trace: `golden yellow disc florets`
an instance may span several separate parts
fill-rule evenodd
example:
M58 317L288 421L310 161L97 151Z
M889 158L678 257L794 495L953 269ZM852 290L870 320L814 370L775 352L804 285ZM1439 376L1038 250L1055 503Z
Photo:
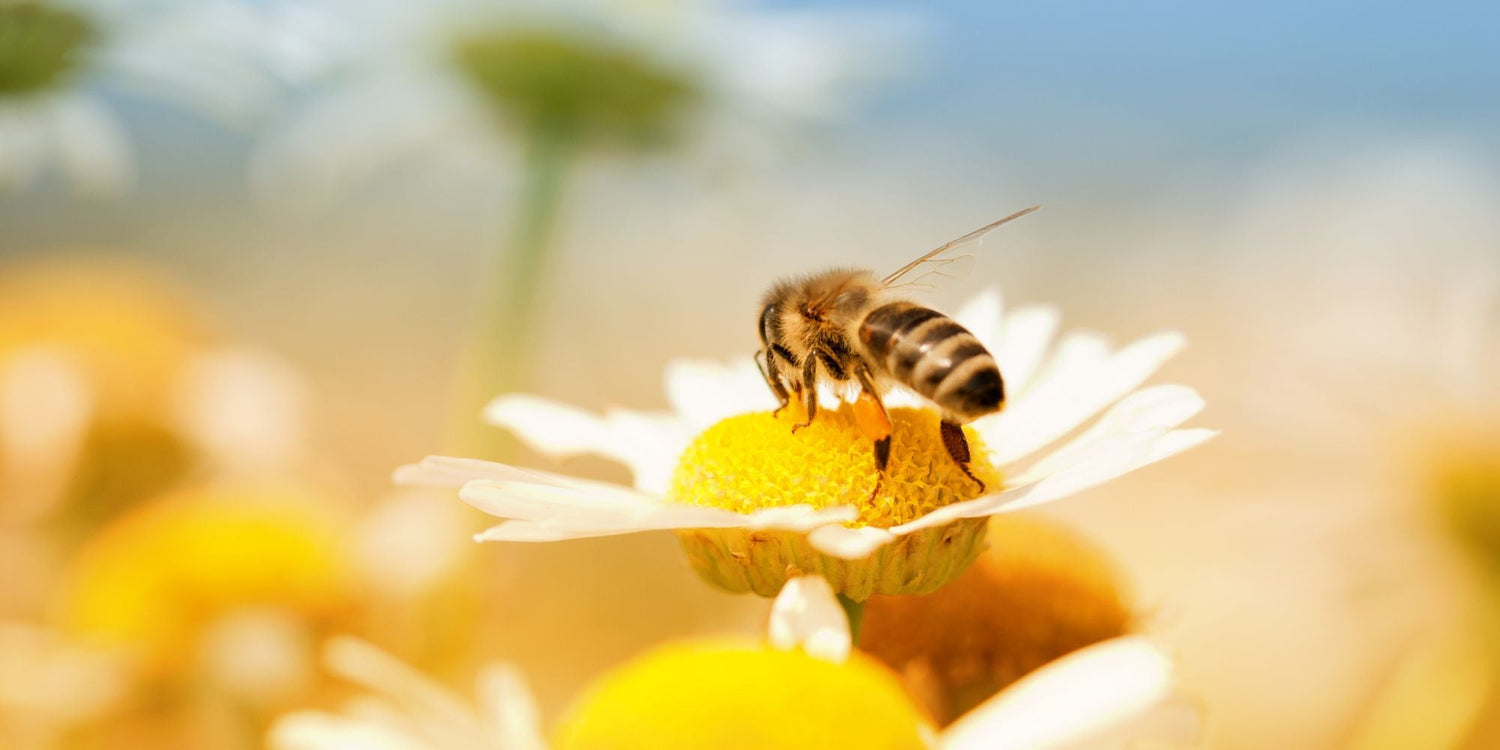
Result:
M718 748L857 748L893 750L923 748L924 716L903 694L893 675L879 664L856 653L845 663L824 662L801 651L777 651L755 643L697 643L670 645L647 654L596 683L560 727L553 744L556 750Z
M675 501L710 506L746 513L770 507L806 504L819 508L848 504L859 509L858 525L888 527L912 521L940 507L978 496L979 488L947 454L940 437L938 415L928 410L896 409L890 413L893 428L891 456L877 495L870 497L878 478L872 440L861 433L851 407L822 412L810 425L793 433L794 414L749 413L725 419L699 435L681 456L668 496ZM973 456L970 469L990 487L999 487L999 475L987 461L975 434L967 432Z
M670 501L748 513L767 508L804 504L819 508L847 505L858 509L858 518L849 525L886 528L913 521L943 506L977 497L982 490L955 462L942 443L938 415L928 410L896 409L891 412L892 434L890 460L883 475L876 470L873 440L861 431L852 407L821 412L810 425L792 432L798 418L791 409L780 417L764 412L729 417L699 435L680 458L668 494ZM735 529L686 531L679 533L692 564L706 579L732 591L774 596L791 573L817 573L826 577L838 592L859 601L875 593L919 593L931 591L960 573L980 550L985 530L983 519L967 519L905 535L864 560L849 561L826 556L811 547L802 533ZM971 451L970 469L993 492L1002 484L999 472L989 463L976 434L966 431Z

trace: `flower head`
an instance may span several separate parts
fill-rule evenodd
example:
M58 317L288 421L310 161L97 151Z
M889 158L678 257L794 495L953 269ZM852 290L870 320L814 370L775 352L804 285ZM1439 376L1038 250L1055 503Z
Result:
M47 89L77 71L83 62L80 54L97 34L94 24L86 17L66 7L42 3L35 0L0 3L0 95L23 95Z
M194 666L198 656L235 658L263 636L282 641L289 621L294 628L321 625L335 620L351 599L341 534L335 520L319 510L323 498L303 492L245 486L188 490L131 511L91 539L76 560L61 605L66 628L83 642L121 649L150 672L166 676Z
M974 710L949 729L937 732L919 707L906 699L894 675L875 660L851 650L847 623L829 585L815 577L792 578L774 605L768 640L728 639L687 641L665 644L608 673L586 689L560 723L549 746L558 750L635 747L663 750L710 747L841 747L963 750L1056 747L1084 741L1112 743L1143 739L1179 739L1196 729L1196 716L1181 716L1169 701L1173 686L1170 659L1140 638L1115 639L1080 652L1042 669ZM375 693L358 699L343 713L299 712L283 717L272 729L270 745L276 750L332 750L353 745L420 748L458 747L539 750L545 747L536 706L515 668L499 663L481 672L476 702L465 701L409 667L361 642L337 638L327 649L326 660L332 670Z
M795 10L716 1L675 3L667 7L596 1L482 3L471 0L436 0L428 3L342 2L342 23L358 41L348 45L321 95L274 133L254 166L256 180L270 198L284 199L289 185L313 202L327 200L362 185L382 171L409 165L414 154L422 154L421 164L509 165L516 151L507 138L518 135L524 150L536 151L539 136L573 145L640 148L683 140L703 144L725 137L742 146L747 134L839 114L866 80L885 78L904 27L873 11ZM724 150L739 153L761 151L755 144Z
M908 689L944 726L1023 676L1079 648L1128 634L1135 622L1113 566L1097 548L1059 524L1023 513L998 516L989 521L989 548L956 580L928 596L872 596L863 612L859 647L887 664L901 676Z
M124 130L101 93L145 93L156 100L237 123L263 108L282 83L274 65L296 32L273 7L281 3L199 2L114 3L101 0L4 0L0 2L0 189L25 186L53 161L82 193L111 193L126 187L132 176L132 162Z
M963 571L978 551L988 516L1055 500L1195 446L1215 434L1204 429L1174 429L1200 410L1204 402L1188 387L1166 385L1135 389L1183 344L1176 333L1149 337L1115 352L1097 333L1071 333L1047 356L1058 314L1047 308L1024 308L1001 318L998 295L991 293L971 304L957 317L993 351L1015 394L1007 410L970 425L986 458L975 464L987 478L988 494L969 496L947 459L916 433L898 431L892 454L903 456L889 486L873 496L869 448L838 411L821 417L803 434L765 414L736 416L775 405L750 362L731 366L676 365L669 373L668 393L679 407L675 416L617 411L600 417L530 396L501 396L486 411L491 422L514 430L534 446L553 455L597 453L625 462L636 474L632 489L480 461L436 458L397 470L398 481L454 486L464 500L507 521L479 535L481 540L552 541L654 530L678 530L696 570L727 589L772 595L797 572L820 573L851 599L861 600L873 594L930 591ZM1107 406L1109 410L1085 430L1033 461L1034 452L1063 438ZM932 415L898 411L898 424L929 424ZM894 392L887 404L914 401Z

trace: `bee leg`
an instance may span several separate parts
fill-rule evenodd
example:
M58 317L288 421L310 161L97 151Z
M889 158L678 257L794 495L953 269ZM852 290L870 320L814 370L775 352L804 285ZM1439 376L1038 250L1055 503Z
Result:
M765 350L758 350L755 355L755 362L763 377L778 400L779 404L777 408L773 413L773 417L778 417L786 408L790 402L790 395L781 380L774 361L774 352L768 354ZM761 357L765 355L767 362L763 364Z
M985 483L973 474L969 467L969 463L971 459L970 447L961 426L945 419L940 422L941 437L945 448L963 473L978 485L981 493L985 491L986 487Z
M792 430L794 434L801 429L810 425L816 416L818 405L818 397L816 385L816 369L817 361L816 357L808 356L803 366L802 381L799 391L804 409L804 421L793 425Z
M880 489L890 456L892 426L887 412L881 400L877 395L867 371L862 368L856 372L862 389L853 406L856 423L864 435L873 441L874 455L877 472L877 478L870 497L874 498Z

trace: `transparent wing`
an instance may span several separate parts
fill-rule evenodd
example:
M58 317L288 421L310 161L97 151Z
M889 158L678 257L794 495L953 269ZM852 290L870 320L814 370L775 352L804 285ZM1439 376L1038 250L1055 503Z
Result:
M882 284L885 288L904 287L930 287L929 278L955 278L972 266L973 258L972 252L991 231L1009 222L1038 210L1041 206L1033 206L1000 219L932 250L900 268L883 279ZM897 285L897 282L908 276L912 278Z

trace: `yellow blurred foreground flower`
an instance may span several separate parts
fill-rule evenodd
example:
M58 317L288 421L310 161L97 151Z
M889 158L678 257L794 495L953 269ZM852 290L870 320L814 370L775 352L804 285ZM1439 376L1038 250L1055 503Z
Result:
M460 487L460 497L482 510L509 520L479 535L479 540L554 541L655 530L677 530L695 570L726 590L772 596L797 573L820 573L846 598L931 591L961 573L980 549L988 516L1049 502L1198 445L1216 433L1207 429L1176 429L1204 405L1194 390L1173 384L1137 389L1184 341L1172 332L1149 337L1116 351L1097 333L1072 333L1050 348L1059 317L1055 310L1030 306L1002 316L999 295L991 291L969 304L955 317L996 355L1012 394L1007 410L972 423L976 469L991 490L978 498L933 439L932 412L919 408L894 408L895 433L890 477L874 496L873 452L834 393L824 394L828 409L809 428L792 435L790 420L772 417L773 399L751 360L728 366L680 363L669 368L667 388L676 414L613 411L603 417L532 396L501 396L486 409L489 422L513 430L539 450L559 457L591 452L621 461L635 473L634 489L482 461L435 457L397 471L397 481ZM885 399L891 407L921 406L917 397L897 390ZM1108 412L1062 444L1053 446L1107 407Z
M1141 639L1117 639L1080 652L1037 672L983 705L943 733L933 729L919 708L907 701L893 675L869 658L849 651L848 626L828 584L815 576L791 580L773 608L769 642L730 640L680 642L664 645L606 675L587 690L560 724L550 745L555 750L732 748L942 748L954 750L1060 747L1075 742L1122 743L1127 740L1181 738L1183 726L1156 724L1143 733L1173 692L1170 660ZM363 642L337 638L326 651L329 668L375 694L358 697L343 714L300 712L283 717L272 729L269 743L274 750L329 750L353 747L544 749L536 707L514 667L493 665L481 673L475 702L466 701Z
M963 575L934 593L921 596L875 596L864 608L859 647L899 673L910 692L941 725L946 725L1023 676L1080 648L1127 634L1134 620L1112 565L1097 548L1059 524L1026 514L993 517L989 525L989 547Z
M216 487L180 492L123 516L88 542L77 559L61 606L65 625L81 642L122 649L152 674L166 677L194 667L234 680L265 678L268 684L296 678L297 646L335 619L349 603L349 581L340 523L329 515L327 499L313 493L282 488Z

